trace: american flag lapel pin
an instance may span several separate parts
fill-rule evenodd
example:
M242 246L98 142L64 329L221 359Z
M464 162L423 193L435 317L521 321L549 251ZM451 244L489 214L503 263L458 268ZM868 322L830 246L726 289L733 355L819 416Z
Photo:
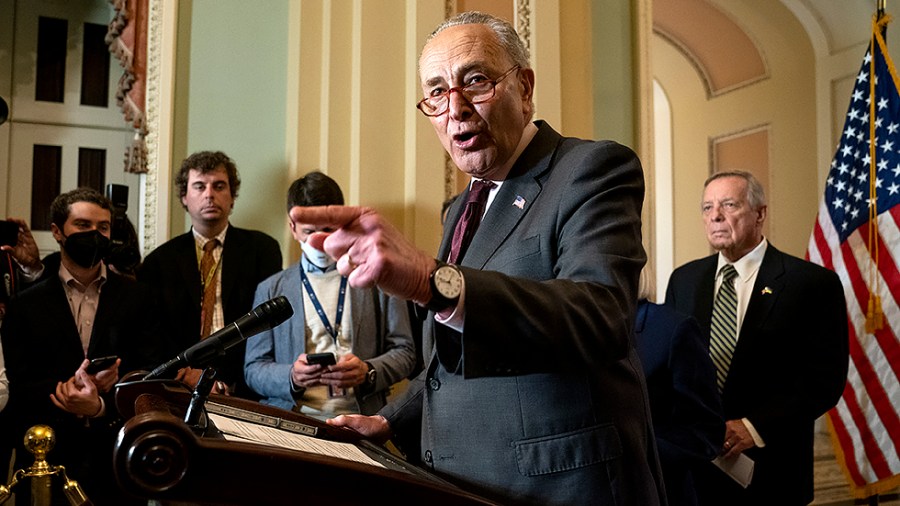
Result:
M773 293L772 289L767 286L761 290L761 294L764 295L769 295Z
M524 209L524 206L526 202L524 198L520 195L517 195L515 201L514 199L513 205L521 210Z

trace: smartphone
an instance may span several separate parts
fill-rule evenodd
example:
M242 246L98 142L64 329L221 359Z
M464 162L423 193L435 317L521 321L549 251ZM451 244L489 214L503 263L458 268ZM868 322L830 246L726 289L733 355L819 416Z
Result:
M336 364L336 359L334 353L315 353L313 354L307 354L307 358L306 360L309 365L315 365L317 364L327 366Z
M5 245L16 246L18 238L19 225L12 221L4 220L0 220L0 246Z
M86 373L93 375L110 367L115 363L118 357L113 355L114 356L108 356L100 357L92 359L86 369Z

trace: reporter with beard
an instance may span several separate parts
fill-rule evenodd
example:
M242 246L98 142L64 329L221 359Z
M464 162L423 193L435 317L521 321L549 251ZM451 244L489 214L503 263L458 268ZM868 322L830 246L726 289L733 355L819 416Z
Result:
M113 399L115 382L127 372L152 366L163 360L152 322L153 312L141 287L134 281L114 273L101 259L108 253L111 224L111 203L101 194L92 189L81 188L59 195L51 205L51 232L61 248L58 272L24 290L12 300L3 323L2 342L10 384L8 442L16 446L15 468L20 469L33 464L33 457L22 445L25 430L36 424L49 425L56 433L56 444L47 458L52 465L64 465L69 478L78 481L94 504L128 504L134 501L117 489L112 472L112 448L119 423ZM119 357L109 368L90 374L87 370L88 360L105 356ZM57 478L51 489L55 503L66 504L61 484ZM15 488L18 501L28 505L28 484Z

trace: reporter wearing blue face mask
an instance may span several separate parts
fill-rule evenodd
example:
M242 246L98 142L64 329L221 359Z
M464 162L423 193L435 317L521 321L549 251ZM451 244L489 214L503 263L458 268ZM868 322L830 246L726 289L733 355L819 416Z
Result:
M252 337L247 342L244 371L246 384L263 397L261 402L323 419L346 413L374 414L385 404L390 385L408 376L415 364L415 352L406 305L374 288L362 289L351 288L336 268L336 261L326 253L312 246L307 239L311 234L328 230L291 222L291 232L303 252L300 261L260 283L256 292L254 306L278 296L286 296L294 309L294 315L281 325ZM319 172L312 172L293 182L288 192L287 209L299 206L344 205L341 189L333 179Z

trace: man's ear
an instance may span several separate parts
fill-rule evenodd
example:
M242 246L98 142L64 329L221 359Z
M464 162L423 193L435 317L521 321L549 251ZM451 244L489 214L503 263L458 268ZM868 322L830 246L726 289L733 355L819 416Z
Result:
M534 70L529 68L519 69L519 85L521 92L521 96L525 109L526 115L530 118L534 113L533 99L535 78L534 77Z
M767 205L766 207L765 205L760 207L757 211L758 213L757 222L761 225L763 224L766 218L767 214Z
M61 244L63 240L63 233L55 223L51 223L50 226L51 231L53 236L57 243Z

